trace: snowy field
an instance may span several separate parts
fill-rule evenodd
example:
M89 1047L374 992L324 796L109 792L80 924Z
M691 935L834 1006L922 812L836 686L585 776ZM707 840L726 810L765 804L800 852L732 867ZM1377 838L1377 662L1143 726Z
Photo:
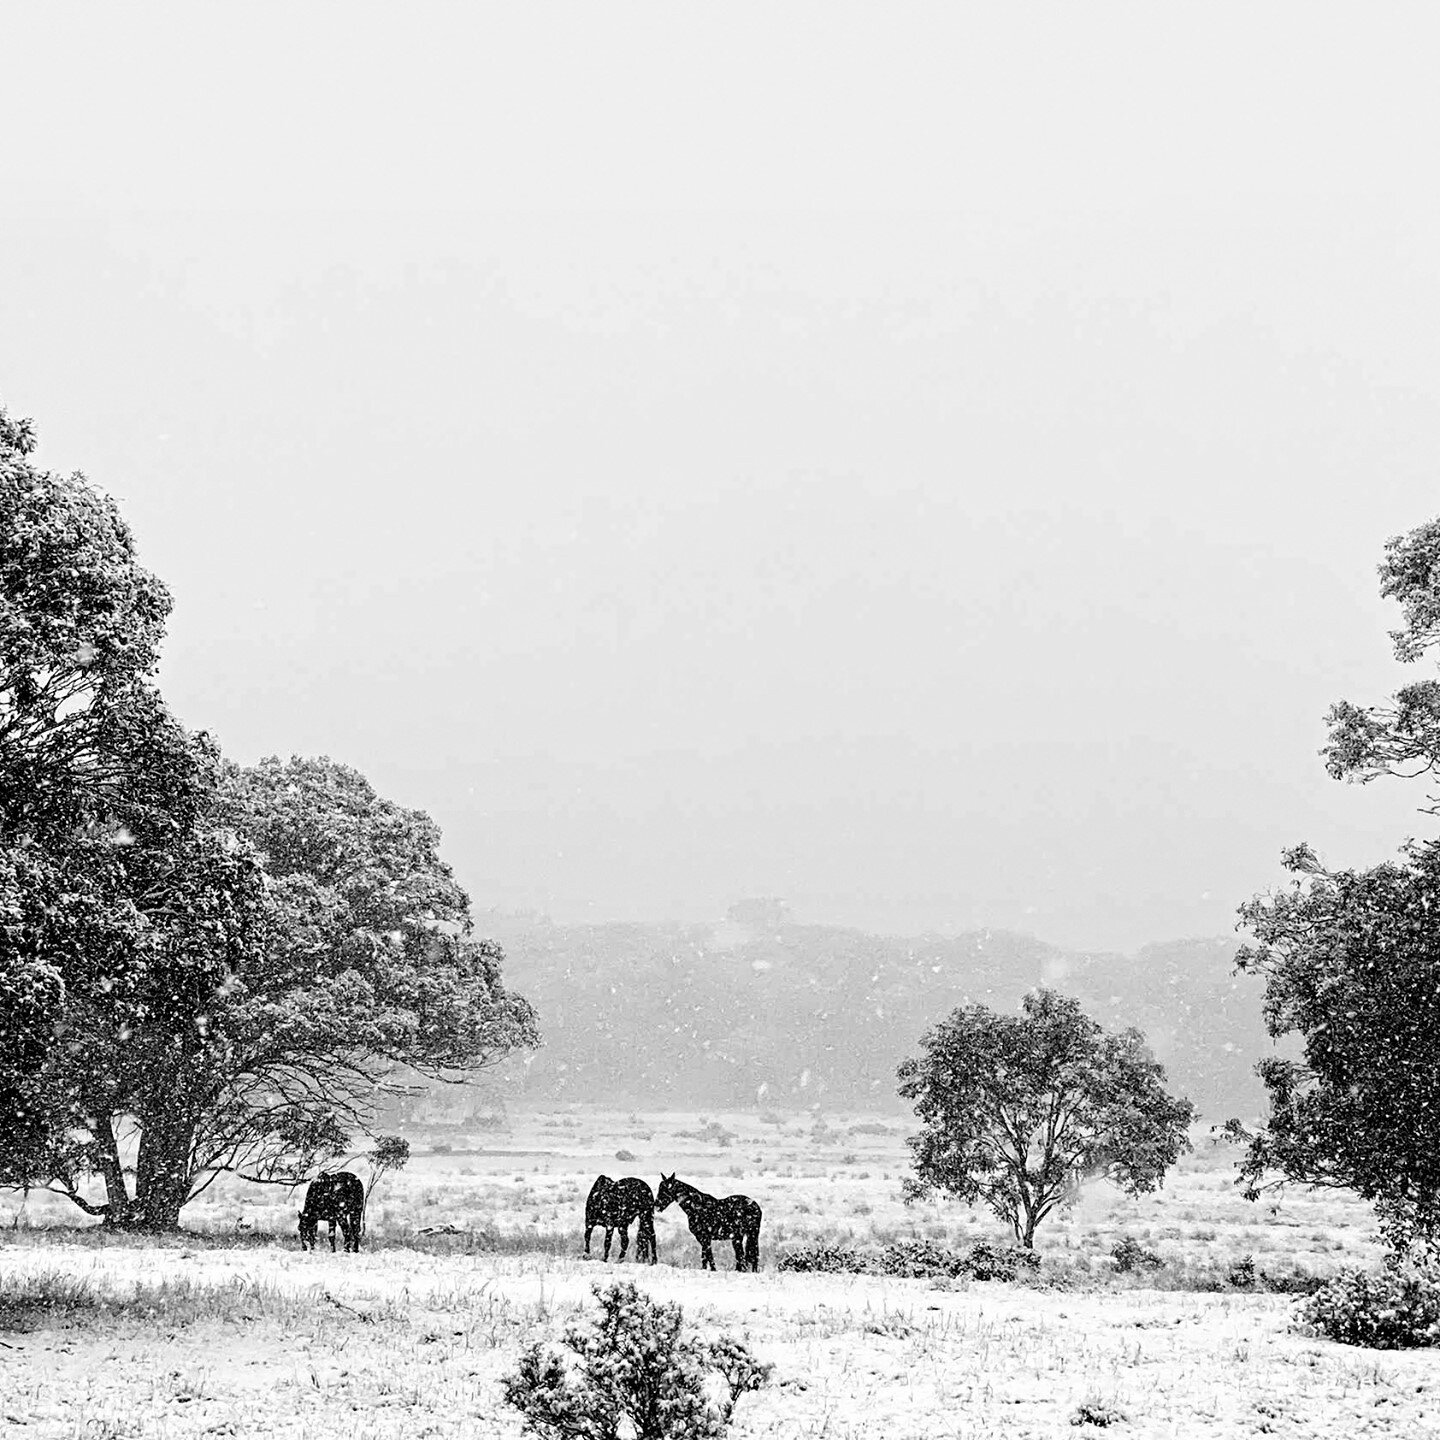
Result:
M737 1335L777 1368L773 1385L739 1402L734 1435L783 1437L1056 1436L1097 1432L1083 1417L1112 1420L1107 1433L1133 1436L1440 1435L1440 1374L1432 1352L1360 1352L1292 1332L1293 1296L1236 1289L1223 1277L1246 1254L1264 1274L1319 1273L1378 1254L1368 1211L1334 1196L1289 1195L1276 1210L1242 1201L1231 1183L1232 1152L1203 1150L1186 1161L1160 1196L1135 1201L1094 1186L1072 1216L1041 1228L1042 1280L1033 1286L779 1272L776 1257L807 1238L871 1246L912 1235L955 1244L1005 1238L993 1219L940 1203L906 1209L897 1199L905 1159L903 1118L814 1116L642 1116L557 1110L481 1131L430 1130L407 1169L378 1189L371 1244L359 1257L297 1250L291 1197L246 1187L212 1191L184 1217L200 1237L147 1245L47 1227L74 1215L32 1196L21 1227L0 1233L0 1279L9 1291L31 1279L77 1299L73 1308L11 1316L0 1342L0 1434L81 1440L215 1435L309 1437L519 1436L519 1417L499 1403L497 1381L529 1340L557 1337L568 1322L594 1308L588 1287L607 1270L578 1256L584 1189L599 1170L657 1178L662 1164L717 1192L744 1190L767 1207L760 1275L699 1272L694 1245L671 1213L657 1217L662 1264L617 1270L661 1299L678 1299L699 1329ZM1115 1274L1108 1252L1121 1234L1136 1238L1167 1261L1155 1276ZM419 1234L444 1224L460 1234Z

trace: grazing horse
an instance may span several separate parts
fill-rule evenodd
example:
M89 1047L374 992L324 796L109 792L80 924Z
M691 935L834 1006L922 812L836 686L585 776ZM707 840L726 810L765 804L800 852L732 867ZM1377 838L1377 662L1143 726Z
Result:
M618 1228L620 1235L619 1260L624 1260L629 1244L629 1224L638 1218L635 1260L654 1264L658 1258L654 1220L655 1198L647 1183L640 1178L626 1177L617 1182L602 1174L595 1180L586 1202L584 1252L589 1257L592 1230L597 1224L605 1227L604 1261L609 1261L613 1233Z
M319 1175L308 1187L304 1207L299 1214L299 1234L303 1250L314 1249L320 1220L328 1220L330 1247L334 1253L336 1222L340 1224L346 1252L358 1252L364 1201L364 1188L359 1176L344 1171Z
M733 1244L737 1271L745 1270L758 1271L760 1229L762 1217L761 1206L745 1195L713 1197L678 1179L674 1174L662 1175L656 1201L656 1209L663 1212L673 1200L686 1215L690 1231L700 1244L703 1268L715 1270L711 1241L715 1239L730 1239Z

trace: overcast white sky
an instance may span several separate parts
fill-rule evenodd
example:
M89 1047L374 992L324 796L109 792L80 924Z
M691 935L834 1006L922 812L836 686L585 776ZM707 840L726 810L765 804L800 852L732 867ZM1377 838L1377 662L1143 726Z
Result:
M1412 789L1330 783L1316 754L1331 700L1377 698L1407 673L1390 659L1374 572L1386 538L1440 514L1440 105L1433 6L1301 5L69 5L7 4L0 126L0 403L37 421L44 464L83 471L120 498L146 560L177 598L161 683L185 722L212 730L234 757L325 752L360 766L386 794L434 813L477 906L540 906L558 918L711 918L743 895L785 895L799 917L901 930L990 923L1093 949L1230 929L1238 902L1279 879L1279 848L1307 838L1334 862L1373 862L1425 824Z

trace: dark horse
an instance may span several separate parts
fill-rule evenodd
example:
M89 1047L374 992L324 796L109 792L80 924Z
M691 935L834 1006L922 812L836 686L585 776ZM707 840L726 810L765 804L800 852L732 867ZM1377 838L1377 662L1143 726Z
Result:
M320 1220L329 1220L330 1250L335 1251L335 1229L338 1220L341 1229L346 1252L358 1252L364 1201L364 1189L361 1180L354 1174L344 1171L319 1175L308 1187L304 1205L299 1216L299 1234L303 1250L314 1249Z
M657 1249L654 1222L655 1198L647 1183L640 1178L628 1177L616 1182L604 1174L595 1180L586 1202L584 1247L586 1256L590 1254L591 1231L599 1224L605 1227L604 1260L609 1261L613 1234L617 1228L620 1233L619 1260L624 1260L629 1244L629 1224L638 1218L635 1260L656 1263Z
M761 1206L745 1195L713 1197L671 1175L662 1175L656 1201L656 1210L663 1211L674 1200L687 1217L690 1231L700 1244L703 1268L715 1270L711 1241L715 1239L730 1239L733 1244L737 1271L745 1270L758 1271L760 1229L762 1217Z

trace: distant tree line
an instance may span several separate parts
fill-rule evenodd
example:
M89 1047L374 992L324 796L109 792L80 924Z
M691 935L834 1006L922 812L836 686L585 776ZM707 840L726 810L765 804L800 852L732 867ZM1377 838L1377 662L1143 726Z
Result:
M226 761L208 735L185 730L168 711L153 679L171 597L137 561L133 539L113 502L77 475L61 476L35 466L32 427L0 413L0 1185L52 1188L114 1226L174 1228L183 1205L223 1173L291 1183L345 1150L399 1083L397 1075L458 1078L539 1041L532 1007L504 987L500 947L474 936L468 899L439 855L439 831L426 815L383 800L357 771L328 759L267 760L249 768Z

